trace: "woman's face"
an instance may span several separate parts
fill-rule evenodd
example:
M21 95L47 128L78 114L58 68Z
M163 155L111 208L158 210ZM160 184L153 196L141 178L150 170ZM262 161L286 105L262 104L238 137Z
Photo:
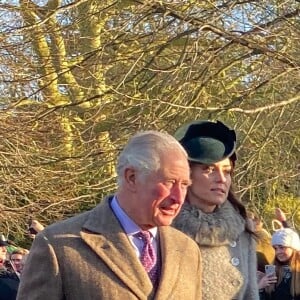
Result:
M199 208L203 211L208 213L213 212L216 206L220 205L225 202L228 196L229 191L231 184L232 163L229 158L223 160L213 164L209 165L194 163L191 166L191 174L192 184L189 188L188 193L188 201L193 205Z
M277 260L283 263L288 262L292 256L294 251L293 249L289 247L285 247L280 245L274 245L275 253L275 257L276 255Z

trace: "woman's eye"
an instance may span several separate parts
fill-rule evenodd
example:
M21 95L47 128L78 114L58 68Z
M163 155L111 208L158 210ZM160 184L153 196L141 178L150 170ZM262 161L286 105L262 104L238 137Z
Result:
M226 169L222 172L224 172L224 174L229 175L231 175L231 169Z
M208 166L203 170L208 173L212 173L214 171L214 167L212 166Z

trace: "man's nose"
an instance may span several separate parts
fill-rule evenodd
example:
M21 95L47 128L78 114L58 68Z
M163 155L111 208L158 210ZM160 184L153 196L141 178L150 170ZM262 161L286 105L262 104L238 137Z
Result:
M171 193L171 197L174 202L181 204L184 202L187 191L187 188L182 186L180 183L176 183L172 188Z

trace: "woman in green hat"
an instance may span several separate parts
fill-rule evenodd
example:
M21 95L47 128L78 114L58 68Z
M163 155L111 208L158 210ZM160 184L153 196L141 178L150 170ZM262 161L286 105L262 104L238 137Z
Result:
M173 225L194 239L201 249L203 262L203 299L210 300L218 299L227 300L231 299L246 300L255 300L259 299L256 273L257 269L255 244L250 226L247 221L246 209L234 194L232 187L232 177L236 159L236 133L220 122L202 121L196 121L185 125L178 129L175 135L188 153L191 171L192 184L188 190L186 201L179 215L175 220Z

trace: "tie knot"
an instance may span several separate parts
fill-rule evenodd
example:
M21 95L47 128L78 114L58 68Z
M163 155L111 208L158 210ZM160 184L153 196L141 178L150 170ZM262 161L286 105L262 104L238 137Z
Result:
M142 239L144 243L151 243L151 233L148 231L141 231L136 234L137 237Z

